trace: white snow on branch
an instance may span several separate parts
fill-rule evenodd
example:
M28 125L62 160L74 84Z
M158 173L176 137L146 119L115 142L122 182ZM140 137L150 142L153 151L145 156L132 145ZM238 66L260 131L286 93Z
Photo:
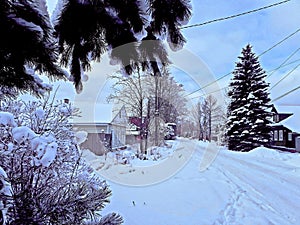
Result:
M75 133L75 136L77 144L81 144L87 140L88 133L85 131L79 131Z
M28 140L31 140L37 136L37 134L29 128L26 126L19 126L21 127L16 127L12 129L12 131L13 139L19 144L24 142Z
M35 158L34 158L33 162L35 166L42 166L47 167L55 160L57 153L58 144L56 143L56 139L52 136L39 136L41 137L37 137L32 140L31 143L32 150L34 150L36 154Z
M15 127L17 126L16 122L15 122L13 114L12 114L8 112L0 112L0 125Z
M43 119L45 117L45 113L44 109L40 108L37 108L35 112L36 117L39 119Z

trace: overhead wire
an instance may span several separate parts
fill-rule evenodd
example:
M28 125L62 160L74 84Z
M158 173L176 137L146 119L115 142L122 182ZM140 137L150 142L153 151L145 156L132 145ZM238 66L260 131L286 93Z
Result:
M297 29L297 30L286 37L271 47L265 51L263 52L259 55L257 56L259 57L263 55L269 51L276 47L282 43L296 34L300 31L300 28Z
M200 91L209 86L215 83L224 78L232 73L233 72L230 72L220 77L212 82L207 84L200 88L184 96L185 97L186 97Z
M256 12L262 10L272 7L280 5L288 2L292 0L284 0L286 1L277 2L279 3L274 3L270 5L259 8L252 10L237 14L229 16L216 19L208 21L201 23L199 23L191 25L184 26L179 29L185 29L189 28L202 26L205 25L212 23L221 21L234 18L245 15Z
M290 34L272 46L257 56L259 57L267 53L284 42L293 36L297 34L300 30L300 28L298 29L294 32ZM211 82L196 90L190 93L185 96L186 97L195 93L202 90L203 89L211 85L228 76L233 73L232 72L232 71L228 73Z
M190 98L191 99L199 98L203 96L207 95L220 91L224 90L229 87L227 86L224 87L219 89L208 93L197 96ZM281 69L282 68L289 65L293 64L300 61L300 59L296 59L298 60L295 60L287 64L281 65ZM273 71L278 70L278 66L277 68L267 71L266 73ZM300 64L298 65L296 66L299 67L300 65Z
M188 99L192 100L190 99L200 98L204 96L205 96L221 91L227 89L228 87L227 86L222 88L221 88L217 90L209 92L210 93L203 94L199 96L196 96Z
M283 77L270 88L270 90L271 90L279 84L290 75L300 66L300 64L299 64L296 66Z
M281 66L279 66L272 71L266 78L268 78L272 76L275 72L283 67L289 60L290 59L300 50L300 47L297 49L283 61L280 65Z
M272 103L279 100L284 97L290 94L299 89L300 89L300 86L297 86L297 87L291 90L276 98L271 101L271 103Z
M279 68L283 68L290 65L300 61L300 57L299 59L293 61L289 63L283 65ZM278 70L278 68L273 69L266 72L268 73L271 72L275 70Z
M234 18L252 13L272 7L280 5L288 2L292 0L286 0L256 9L237 14L212 20L201 23L185 26L184 26L179 29L184 29L188 28L197 27L205 25L216 22ZM297 34L300 30L300 28L294 32L284 38L271 47L260 54L257 56L259 57L265 54L281 44L293 36ZM233 73L231 71L212 82L207 84L199 89L194 91L190 93L185 96L186 97L204 89L205 88L215 83ZM300 48L299 48L291 54L283 63L272 71L272 73L267 76L267 78L269 77L281 68L290 64L286 64L286 62L300 50ZM281 82L295 70L300 66L300 64L299 64L272 87L270 90L276 86ZM211 92L212 93L213 93L224 89L228 87L225 87L218 90ZM292 62L293 63L297 61L299 60ZM300 85L299 87L296 89L300 88ZM197 96L200 97L202 96ZM195 98L197 97L192 97Z

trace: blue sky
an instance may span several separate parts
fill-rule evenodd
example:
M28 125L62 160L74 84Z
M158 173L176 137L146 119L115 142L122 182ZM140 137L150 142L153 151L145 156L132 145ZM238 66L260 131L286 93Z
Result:
M249 43L253 46L253 49L258 55L266 50L299 28L300 16L299 12L300 8L300 1L293 0L288 3L251 14L224 21L214 23L200 27L190 28L183 31L188 41L186 47L193 50L194 53L203 59L216 78L223 76L233 70L238 57L243 47ZM220 0L198 0L192 2L194 15L189 24L199 23L218 18L232 15L269 5L279 1L253 0L228 0L224 1ZM277 68L290 54L300 47L300 32L264 55L260 59L262 67L267 71ZM274 99L289 90L300 85L300 70L296 70L275 88L271 90L271 97ZM297 62L280 70L275 73L267 80L271 86L297 65ZM281 99L278 103L285 104L294 104L298 102L298 97L300 92L296 93ZM226 77L218 83L222 87L226 86L231 76ZM290 59L290 62L300 58L300 51Z
M183 84L189 92L193 91L199 88L194 80L198 80L202 86L206 84L205 79L209 76L210 80L219 78L233 70L238 57L243 47L249 43L253 46L253 50L258 55L300 28L300 0L292 0L287 3L271 8L251 14L232 19L192 28L184 29L183 33L187 41L183 51L189 52L201 62L201 67L205 67L210 73L196 74L190 74L183 72L181 66L174 65L177 69L172 70L177 80ZM240 13L258 8L278 2L279 0L198 0L192 1L193 11L193 15L189 24L201 23L207 21ZM109 65L109 61L104 57L102 64L94 64L93 70L89 74L89 80L85 83L84 92L75 97L81 99L94 99L100 95L101 97L107 88L104 84L106 76L113 70L119 69ZM295 35L259 58L262 66L267 72L277 67L300 46L300 32ZM271 98L274 99L292 89L300 86L300 66L279 84L271 90ZM277 71L267 80L271 87L290 71L300 63L300 61L283 68ZM299 99L300 93L300 88L299 90L275 102L278 104L300 105ZM227 86L231 75L217 82L217 86L206 89L206 93ZM60 92L66 95L74 94L74 90L72 90L72 84L62 85ZM288 61L291 62L300 58L300 50ZM48 2L50 11L54 8L56 0L49 0ZM199 67L199 63L189 66L192 71L194 65L196 71ZM175 53L178 56L184 55L182 51ZM202 91L192 96L202 95ZM185 58L186 61L193 61ZM93 79L97 76L97 81ZM100 86L95 83L99 83L100 78Z

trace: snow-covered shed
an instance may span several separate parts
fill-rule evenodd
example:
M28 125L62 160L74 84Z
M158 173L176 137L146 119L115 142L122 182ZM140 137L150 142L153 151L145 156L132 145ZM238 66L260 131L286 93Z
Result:
M286 106L278 105L274 106L274 104L272 110L273 114L272 135L272 145L275 146L280 146L288 148L295 148L296 144L296 139L300 134L300 105L299 107L295 106Z
M86 141L81 144L81 148L87 148L99 155L103 154L105 150L104 145L108 149L112 149L121 148L125 146L126 136L126 128L128 119L126 113L125 107L124 106L119 109L115 110L112 104L103 104L79 103L75 103L75 106L79 108L81 112L81 117L77 118L74 118L73 123L74 128L79 131L85 131L88 133Z

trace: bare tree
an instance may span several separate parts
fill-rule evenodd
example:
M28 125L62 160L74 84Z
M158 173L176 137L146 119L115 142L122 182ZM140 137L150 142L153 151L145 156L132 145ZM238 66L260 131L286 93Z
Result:
M160 117L167 123L171 122L172 123L177 123L180 117L187 114L186 102L188 102L184 96L184 92L183 85L176 82L174 78L167 69L165 69L162 76L157 77L153 76L148 76L147 81L149 89L149 97L158 99L152 103L157 103L156 107L154 106L150 108L154 109L158 109ZM155 83L155 79L157 79L157 95L156 92L154 84Z
M183 96L183 86L177 83L167 70L164 70L163 76L153 76L138 72L129 77L125 77L121 75L114 75L110 77L115 80L115 84L113 86L113 93L108 98L108 100L120 104L125 105L126 111L134 117L138 118L140 122L140 129L142 141L140 143L140 147L141 153L145 153L148 144L155 145L159 145L164 139L164 124L170 122L177 123L180 116L184 115L186 112L186 100Z
M217 132L216 129L220 129L222 121L223 112L221 108L218 104L217 99L211 95L209 95L204 99L200 99L198 103L193 107L192 114L193 119L196 123L198 127L198 136L199 140L207 140L211 141L212 139L216 139L218 138L214 137Z
M199 140L203 140L203 125L202 121L203 121L204 114L202 110L202 105L201 101L200 101L195 104L197 105L194 105L191 112L192 118L195 122L197 127L198 127L198 138Z
M139 70L137 72L129 77L126 77L120 74L110 76L110 79L113 79L115 82L112 87L113 91L109 96L107 100L110 102L114 101L113 102L122 106L124 105L130 117L133 117L138 119L139 126L140 130L140 139L141 137L140 145L140 149L141 153L145 153L146 149L146 143L143 144L143 140L147 140L147 129L149 121L147 120L148 100L148 94L147 89L148 89L143 81L144 77Z

